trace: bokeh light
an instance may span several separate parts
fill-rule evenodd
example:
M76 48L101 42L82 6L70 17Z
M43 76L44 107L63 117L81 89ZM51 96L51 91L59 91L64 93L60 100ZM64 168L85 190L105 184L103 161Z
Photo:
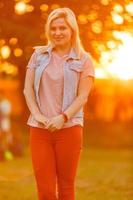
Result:
M87 19L91 22L97 19L98 17L98 13L94 10L92 10L92 12L91 10L87 16Z
M133 20L132 16L126 13L124 15L124 20L125 20L130 23L133 22Z
M107 6L109 4L110 0L101 0L101 4L105 6Z
M23 50L19 48L15 48L17 49L14 49L14 54L17 58L18 57L22 56L23 52Z
M52 4L51 6L51 10L53 10L61 7L60 6L59 4Z
M97 48L99 52L104 51L105 51L105 45L103 44L97 44L97 47L95 48Z
M15 9L16 14L21 15L25 14L26 12L26 3L23 1L21 1L17 3L16 2Z
M47 4L44 4L40 5L40 9L43 13L44 12L48 11L49 7Z
M118 13L122 13L124 9L123 9L122 5L118 4L116 4L113 8L114 11Z
M0 49L0 53L3 59L7 59L10 55L11 54L11 50L9 46L6 45L4 46Z
M15 13L19 15L23 15L27 12L31 12L34 11L34 6L26 3L29 3L26 1L20 1L16 3L14 9L15 7Z
M81 24L87 24L88 22L86 15L82 14L81 13L78 17L78 22Z
M114 41L110 40L111 41L107 41L107 47L111 49L117 48L116 47L116 43Z
M113 23L120 25L118 24L123 24L124 20L124 18L120 15L114 12L111 12L112 18L112 20L115 22Z
M128 3L130 4L125 5L125 9L132 17L133 15L133 2Z
M0 46L3 46L6 42L4 39L0 39Z
M0 73L4 73L8 75L17 76L18 74L18 67L6 61L2 63L1 62Z
M31 5L27 5L26 8L26 12L33 12L34 8L35 7Z
M9 44L14 45L16 45L18 43L18 39L14 37L13 37L9 39Z
M91 27L93 32L97 34L100 34L102 31L103 24L102 23L100 20L95 21L94 23L92 23Z

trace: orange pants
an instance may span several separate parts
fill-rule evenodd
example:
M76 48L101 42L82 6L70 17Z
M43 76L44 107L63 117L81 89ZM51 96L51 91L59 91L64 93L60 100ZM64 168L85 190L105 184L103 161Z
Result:
M38 193L38 200L75 200L75 180L78 163L80 157L80 153L82 149L82 126L76 125L68 128L64 128L54 132L51 132L45 129L30 127L30 141L29 139L33 167Z

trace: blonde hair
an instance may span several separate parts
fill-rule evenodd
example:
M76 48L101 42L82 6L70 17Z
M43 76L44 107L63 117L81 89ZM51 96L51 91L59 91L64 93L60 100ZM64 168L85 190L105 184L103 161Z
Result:
M48 42L48 45L53 45L50 39L50 27L51 23L53 20L62 17L60 18L64 18L72 30L72 47L74 47L78 57L81 57L84 52L86 52L83 47L80 40L79 33L79 29L75 15L71 9L67 8L58 8L54 10L49 14L45 27L45 31Z

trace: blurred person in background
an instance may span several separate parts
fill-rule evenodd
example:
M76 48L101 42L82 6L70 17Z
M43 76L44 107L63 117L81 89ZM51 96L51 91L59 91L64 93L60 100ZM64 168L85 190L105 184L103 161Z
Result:
M10 120L11 110L12 110L10 101L6 98L5 98L3 94L1 92L0 99L0 145L1 151L0 149L1 155L1 159L5 159L4 158L8 159L12 159L12 154L9 150L10 146L13 142L13 136L11 130L11 118Z
M93 85L94 77L94 68L90 54L85 51L81 44L79 36L79 30L75 15L69 8L58 8L51 12L47 20L45 27L46 35L48 42L46 46L40 46L33 48L35 49L28 63L25 80L24 93L28 107L31 113L27 123L30 127L30 134L29 141L33 166L38 192L38 200L75 200L75 179L79 160L83 142L83 108Z

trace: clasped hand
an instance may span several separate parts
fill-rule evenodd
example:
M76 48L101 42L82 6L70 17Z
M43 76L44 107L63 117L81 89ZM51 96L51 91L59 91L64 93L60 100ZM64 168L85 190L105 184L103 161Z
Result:
M62 128L64 124L64 119L62 115L61 114L57 116L51 118L47 118L43 115L42 114L37 116L36 117L35 119L47 129L51 132L53 132Z

